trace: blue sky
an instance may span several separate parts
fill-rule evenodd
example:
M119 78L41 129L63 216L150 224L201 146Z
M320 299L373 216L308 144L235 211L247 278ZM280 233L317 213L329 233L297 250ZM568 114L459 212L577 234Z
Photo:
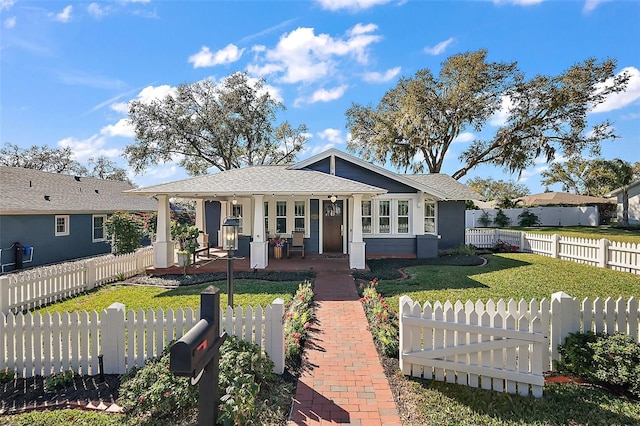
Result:
M621 139L602 143L603 158L640 162L640 2L608 0L553 1L531 0L445 1L331 0L303 1L28 1L0 0L0 145L8 142L22 146L72 147L78 161L85 163L89 157L104 155L126 168L123 148L134 141L132 129L127 122L127 102L164 96L179 84L210 78L219 80L237 71L247 71L251 76L264 77L272 93L287 107L278 120L288 120L294 126L305 123L309 131L308 150L300 156L301 160L331 147L346 150L345 112L352 102L376 105L386 91L395 86L400 76L413 76L418 69L427 68L438 75L441 63L452 54L486 48L491 61L516 61L529 78L537 74L556 75L588 57L617 59L618 72L627 71L632 77L626 92L611 99L588 117L593 123L610 119ZM187 175L173 163L154 167L132 178L140 187L180 179ZM464 132L447 157L443 173L452 173L460 167L457 156L475 135ZM523 172L520 181L534 193L544 191L539 175L548 165L541 163ZM495 167L483 166L471 171L461 181L478 176L509 180L518 178ZM500 121L499 113L486 130L491 132Z

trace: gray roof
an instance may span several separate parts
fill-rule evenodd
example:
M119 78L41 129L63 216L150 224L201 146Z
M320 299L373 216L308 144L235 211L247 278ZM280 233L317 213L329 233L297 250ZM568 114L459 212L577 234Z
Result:
M640 178L639 180L633 181L627 185L618 188L610 192L607 196L612 197L614 197L621 193L625 190L629 190L639 185L640 185Z
M117 210L134 211L157 211L157 200L149 197L136 197L128 196L123 192L133 188L129 183L45 172L31 169L4 166L0 166L0 214L50 214L109 213Z
M403 175L425 187L422 190L427 193L433 192L446 194L446 200L481 200L483 197L472 189L449 176L445 174L430 173L428 174L409 174Z
M165 194L169 196L200 197L209 197L234 195L243 196L255 194L274 195L313 195L324 195L328 194L345 195L360 193L375 195L388 192L385 189L324 173L310 170L293 170L285 166L249 166L183 180L136 189L127 192L134 194Z

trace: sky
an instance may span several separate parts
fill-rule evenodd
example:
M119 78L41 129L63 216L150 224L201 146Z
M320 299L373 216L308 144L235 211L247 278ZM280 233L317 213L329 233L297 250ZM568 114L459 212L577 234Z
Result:
M410 77L425 67L437 76L442 63L451 55L487 48L489 61L516 62L528 78L539 74L555 75L588 58L617 60L616 73L627 72L631 77L627 90L611 98L587 116L591 125L609 119L620 138L602 143L602 158L620 158L632 163L640 160L640 2L632 0L502 0L452 1L328 0L302 1L168 1L164 0L60 1L0 0L0 144L11 143L26 148L34 145L54 148L71 147L76 160L86 165L88 158L104 155L125 169L124 147L135 142L133 130L127 119L128 103L134 100L148 101L165 96L180 84L212 79L216 82L240 70L255 78L264 78L272 95L286 106L276 121L288 120L294 127L305 123L309 133L305 151L298 158L302 160L332 147L346 152L347 131L345 111L354 103L375 106L400 77ZM539 174L550 166L542 160L517 176L492 165L471 170L460 182L476 177L510 180L526 185L533 194L545 191ZM176 163L155 165L130 179L138 186L147 186L189 177ZM457 138L445 160L442 172L451 174L462 166L457 157L473 139L482 136L467 129ZM495 132L505 114L496 114L484 129L485 135ZM561 190L561 185L552 185L549 190Z

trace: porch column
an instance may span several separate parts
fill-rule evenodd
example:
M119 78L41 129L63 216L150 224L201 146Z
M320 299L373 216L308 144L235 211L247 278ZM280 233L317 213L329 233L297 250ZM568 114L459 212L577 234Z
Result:
M158 208L157 223L156 240L153 246L154 248L154 268L166 268L172 266L174 263L174 243L171 239L169 197L166 195L158 195Z
M264 195L260 194L253 196L254 213L253 216L253 239L250 245L251 248L250 263L251 268L265 269L268 264L268 243L265 238L264 219Z
M352 225L352 240L350 243L350 248L349 261L351 269L365 269L366 266L365 261L365 242L363 242L362 233L362 208L361 204L362 198L362 194L353 194Z
M202 232L197 239L199 244L201 248L205 247L205 234L207 234L206 226L205 213L205 200L201 199L196 199L195 216L195 226Z

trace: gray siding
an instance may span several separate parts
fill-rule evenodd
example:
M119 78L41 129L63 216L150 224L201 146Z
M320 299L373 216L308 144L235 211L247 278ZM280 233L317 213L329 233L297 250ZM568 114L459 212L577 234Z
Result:
M319 210L319 199L310 199L310 238L305 240L305 252L311 254L319 254L319 237L320 239L319 230L320 217Z
M416 252L416 238L362 238L366 244L365 248L366 256L415 256Z
M1 263L14 263L14 250L6 250L15 242L34 247L33 261L22 265L26 268L48 264L62 262L111 252L110 244L106 242L92 242L92 214L69 215L69 236L55 236L55 215L8 215L0 217L0 246L3 250L1 256ZM13 267L6 267L4 271L11 271Z
M437 247L441 250L455 248L465 243L465 201L440 201L438 204L438 211L437 215L438 225L438 233L442 236Z

